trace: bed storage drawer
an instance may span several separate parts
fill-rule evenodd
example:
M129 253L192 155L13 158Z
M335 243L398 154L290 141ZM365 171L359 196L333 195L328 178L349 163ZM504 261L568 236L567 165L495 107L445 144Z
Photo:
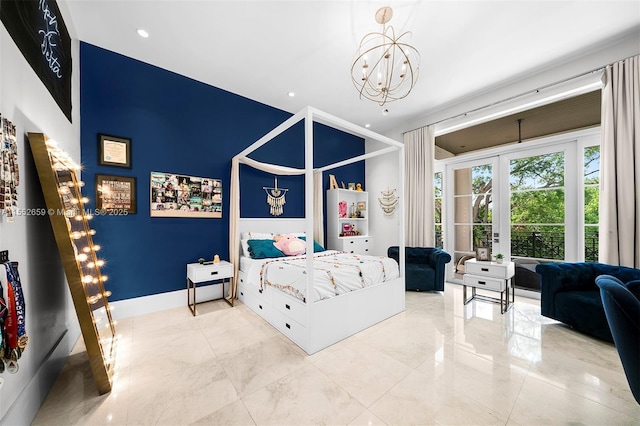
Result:
M251 294L245 294L245 302L248 307L252 310L257 313L262 317L269 321L271 320L273 310L272 306L268 303L261 297L257 297Z
M271 291L271 303L275 310L282 312L286 316L300 323L305 323L306 315L306 305L293 297L278 291Z
M271 310L270 323L287 337L295 343L304 348L307 343L308 335L307 328L301 324L287 316L278 310Z
M245 281L246 277L244 273L243 272L239 272L238 277L238 282L237 297L242 303L246 304L245 300L246 298L246 288Z

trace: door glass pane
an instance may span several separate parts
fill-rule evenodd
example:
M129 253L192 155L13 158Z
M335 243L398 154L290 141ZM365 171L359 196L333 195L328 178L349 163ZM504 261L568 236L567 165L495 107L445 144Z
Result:
M483 164L454 171L454 255L456 266L460 262L464 262L465 256L473 256L477 247L491 247L492 225L493 216L492 211L492 165Z
M539 156L535 156L512 160L510 164L510 190L511 255L515 257L522 257L544 259L564 260L565 252L565 221L564 152L559 152Z
M599 194L600 160L600 146L585 147L584 154L584 219L585 226L584 233L585 261L594 262L598 260L599 234Z
M434 202L435 210L434 214L435 230L435 246L439 248L443 248L442 227L442 173L438 172L434 174L434 190L435 204Z

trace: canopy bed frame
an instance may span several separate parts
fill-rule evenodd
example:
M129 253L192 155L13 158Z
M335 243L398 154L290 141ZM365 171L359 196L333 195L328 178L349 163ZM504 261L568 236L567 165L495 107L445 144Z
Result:
M404 147L401 143L311 107L306 107L285 121L237 155L232 160L230 206L229 247L230 259L235 269L235 278L227 296L232 299L237 298L272 325L310 355L396 314L405 310L404 257L404 222L400 219L398 229L400 251L399 277L383 283L370 286L327 299L314 301L308 296L306 303L287 294L271 288L267 291L247 283L245 274L239 270L241 253L240 234L244 232L292 233L299 232L315 236L306 240L306 253L314 253L314 240L323 243L322 186L322 172L385 154L398 153L398 193L402 197L404 174ZM248 219L240 217L240 163L266 172L278 175L304 175L305 201L305 217L300 219L282 218ZM371 141L380 142L382 147L349 159L314 169L313 148L313 122L320 123ZM293 126L304 119L305 169L297 169L279 165L267 164L251 159L249 155ZM306 294L311 296L313 283L313 256L306 256ZM402 219L403 213L401 205L396 211Z

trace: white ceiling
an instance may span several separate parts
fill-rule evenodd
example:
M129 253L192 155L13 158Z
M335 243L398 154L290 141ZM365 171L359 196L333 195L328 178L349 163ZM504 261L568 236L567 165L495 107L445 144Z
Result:
M475 93L513 81L580 55L640 26L640 1L347 1L323 1L113 0L59 0L70 15L72 36L83 41L143 61L292 113L309 105L360 125L370 123L372 130L381 132ZM397 31L412 31L411 42L421 54L420 75L417 85L407 98L387 104L389 115L383 116L377 103L360 99L350 77L350 64L363 34L380 29L374 18L375 10L384 5L393 6L394 16L390 23ZM145 40L135 33L138 28L145 28L151 36ZM292 91L297 95L292 98L287 95Z

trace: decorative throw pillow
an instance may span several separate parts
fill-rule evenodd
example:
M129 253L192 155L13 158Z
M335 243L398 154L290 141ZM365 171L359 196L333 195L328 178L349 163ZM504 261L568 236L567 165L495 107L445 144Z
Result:
M247 241L249 248L250 257L254 259L261 259L270 258L285 257L285 254L274 246L274 242L273 239L252 239Z
M315 239L314 242L314 252L321 252L327 250L322 246L321 246ZM306 237L304 236L299 236L298 238L306 242Z
M288 256L292 256L304 254L306 250L306 242L290 234L280 237L273 245L278 249Z
M249 250L248 240L254 239L255 240L261 240L266 239L273 240L273 233L255 232L241 232L241 239L242 255L246 257L251 257Z

